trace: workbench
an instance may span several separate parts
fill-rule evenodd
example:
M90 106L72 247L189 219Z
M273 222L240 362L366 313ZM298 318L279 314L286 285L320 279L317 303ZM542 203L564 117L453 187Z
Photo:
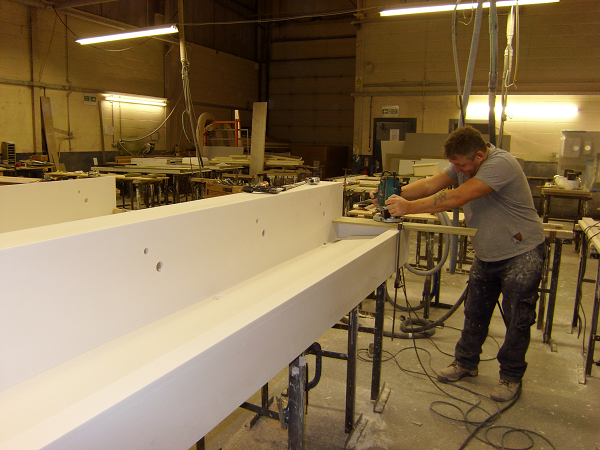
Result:
M547 343L553 352L557 352L557 347L552 335L554 313L557 296L560 267L563 243L573 239L573 232L569 230L563 230L560 224L549 223L543 225L543 230L546 241L545 251L546 255L542 272L542 278L538 290L540 297L538 307L537 328L543 331L543 343ZM419 233L426 233L429 237L427 253L429 257L427 269L432 268L433 242L433 233L456 235L466 238L476 235L477 229L463 227L443 226L430 223L415 223L403 221L402 228ZM343 217L334 221L341 224L345 223L359 225L367 227L381 227L394 228L398 227L398 223L381 222L366 218L348 217ZM423 299L425 312L429 308L432 296L425 292ZM402 216L406 218L415 217L422 219L429 217L431 219L436 216L424 214ZM439 297L434 305L439 307ZM442 249L438 248L438 259ZM441 248L442 243L440 235L439 245Z
M592 369L594 362L595 343L600 340L600 334L598 334L598 322L600 314L600 259L599 261L595 279L589 279L585 278L585 274L590 247L593 246L596 252L600 252L600 222L590 218L583 218L578 222L583 234L583 239L580 254L577 288L575 298L575 303L571 328L571 332L580 325L579 311L581 307L582 295L582 283L593 283L595 286L595 290L588 345L587 354L584 358L584 384L586 376L591 376Z
M158 206L162 204L168 204L168 183L169 177L152 174L154 176L131 176L120 174L116 174L92 172L68 172L58 171L46 173L46 176L59 180L72 179L80 179L113 176L116 180L117 185L121 185L120 189L122 200L122 208L125 209L127 196L129 197L130 209L141 209L143 203L148 207Z
M581 231L578 227L578 223L587 213L587 202L592 199L592 193L586 189L576 189L570 190L551 187L542 187L541 190L542 216L542 220L545 224L549 221L551 200L555 198L567 199L577 201L577 208L574 220L573 221L573 229L575 241L575 250L578 251L581 238Z
M42 180L37 178L21 177L0 176L0 185L10 185L23 184L34 183L42 181Z
M135 173L142 174L164 175L170 178L173 191L172 203L179 203L181 200L181 195L185 195L186 202L191 194L189 187L190 186L189 179L203 173L211 173L214 169L206 167L203 168L196 166L192 168L188 165L181 164L170 167L159 167L126 165L118 166L93 166L90 170L102 173L127 174Z
M47 163L45 164L35 164L18 166L14 166L7 168L1 169L5 172L14 174L15 178L19 176L24 177L43 178L44 174L49 171L55 168L54 164ZM41 176L34 176L39 175Z

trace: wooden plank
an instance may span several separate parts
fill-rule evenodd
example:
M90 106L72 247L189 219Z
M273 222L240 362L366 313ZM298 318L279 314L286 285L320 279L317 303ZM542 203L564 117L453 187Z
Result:
M52 115L50 97L40 97L41 110L42 114L42 133L43 133L47 148L50 162L54 165L56 170L61 170L55 136L55 132Z
M37 183L43 180L37 178L21 177L8 177L0 176L0 185L11 185L22 184Z
M591 244L595 247L596 251L600 252L600 223L596 220L592 218L586 217L578 221L578 225L579 225L582 231L584 231L588 239L592 238L591 239Z
M429 232L457 235L473 236L477 233L477 229L462 227L446 226L431 224L404 222L402 223L403 229L411 230ZM367 218L345 217L341 217L334 220L334 224L349 225L358 225L371 227L388 228L398 228L398 223L381 222Z
M266 128L267 110L267 102L255 102L253 105L253 112L252 131L251 144L250 165L249 174L255 177L260 172L264 170L264 157Z

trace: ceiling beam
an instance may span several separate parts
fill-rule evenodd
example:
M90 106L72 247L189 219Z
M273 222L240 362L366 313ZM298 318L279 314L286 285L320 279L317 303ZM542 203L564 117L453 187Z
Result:
M117 1L115 0L65 0L67 1L60 2L55 5L55 10L59 10L67 8L73 8L77 7L110 2Z

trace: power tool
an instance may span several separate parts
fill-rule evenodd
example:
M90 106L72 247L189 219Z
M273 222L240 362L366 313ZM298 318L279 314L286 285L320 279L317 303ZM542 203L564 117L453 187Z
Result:
M374 220L382 222L400 222L402 219L398 217L391 217L385 202L391 195L400 195L402 187L408 183L402 181L398 178L396 173L384 172L380 178L380 181L377 194L377 202L378 204L377 213L372 216ZM391 174L386 176L385 173Z

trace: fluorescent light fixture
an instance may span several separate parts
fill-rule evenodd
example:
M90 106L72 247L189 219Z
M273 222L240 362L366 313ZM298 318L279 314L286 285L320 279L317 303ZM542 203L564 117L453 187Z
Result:
M412 7L406 6L401 8L386 10L380 12L380 16L391 16L417 14L435 12L452 11L456 8L458 10L462 10L477 9L477 2L466 2L468 3L454 4L440 4L434 5L421 3L422 6L416 6ZM535 4L554 3L561 1L559 0L498 0L496 3L496 7L502 7L520 5L518 6ZM483 8L490 8L490 2L483 2ZM419 5L419 3L415 3L415 5Z
M545 119L567 119L575 117L578 112L578 107L571 104L538 102L540 103L514 103L506 106L506 114L509 119L517 120L534 119L544 120ZM474 119L489 118L489 105L485 103L469 103L466 114L467 118ZM502 109L501 105L497 105L495 109L496 118L500 118Z
M161 26L145 28L141 28L134 31L124 32L117 34L75 40L82 45L83 45L127 39L160 35L176 33L179 31L176 25L162 25Z
M166 106L166 99L142 97L129 96L113 94L103 94L106 95L105 100L113 102L117 102L138 104L158 106Z

